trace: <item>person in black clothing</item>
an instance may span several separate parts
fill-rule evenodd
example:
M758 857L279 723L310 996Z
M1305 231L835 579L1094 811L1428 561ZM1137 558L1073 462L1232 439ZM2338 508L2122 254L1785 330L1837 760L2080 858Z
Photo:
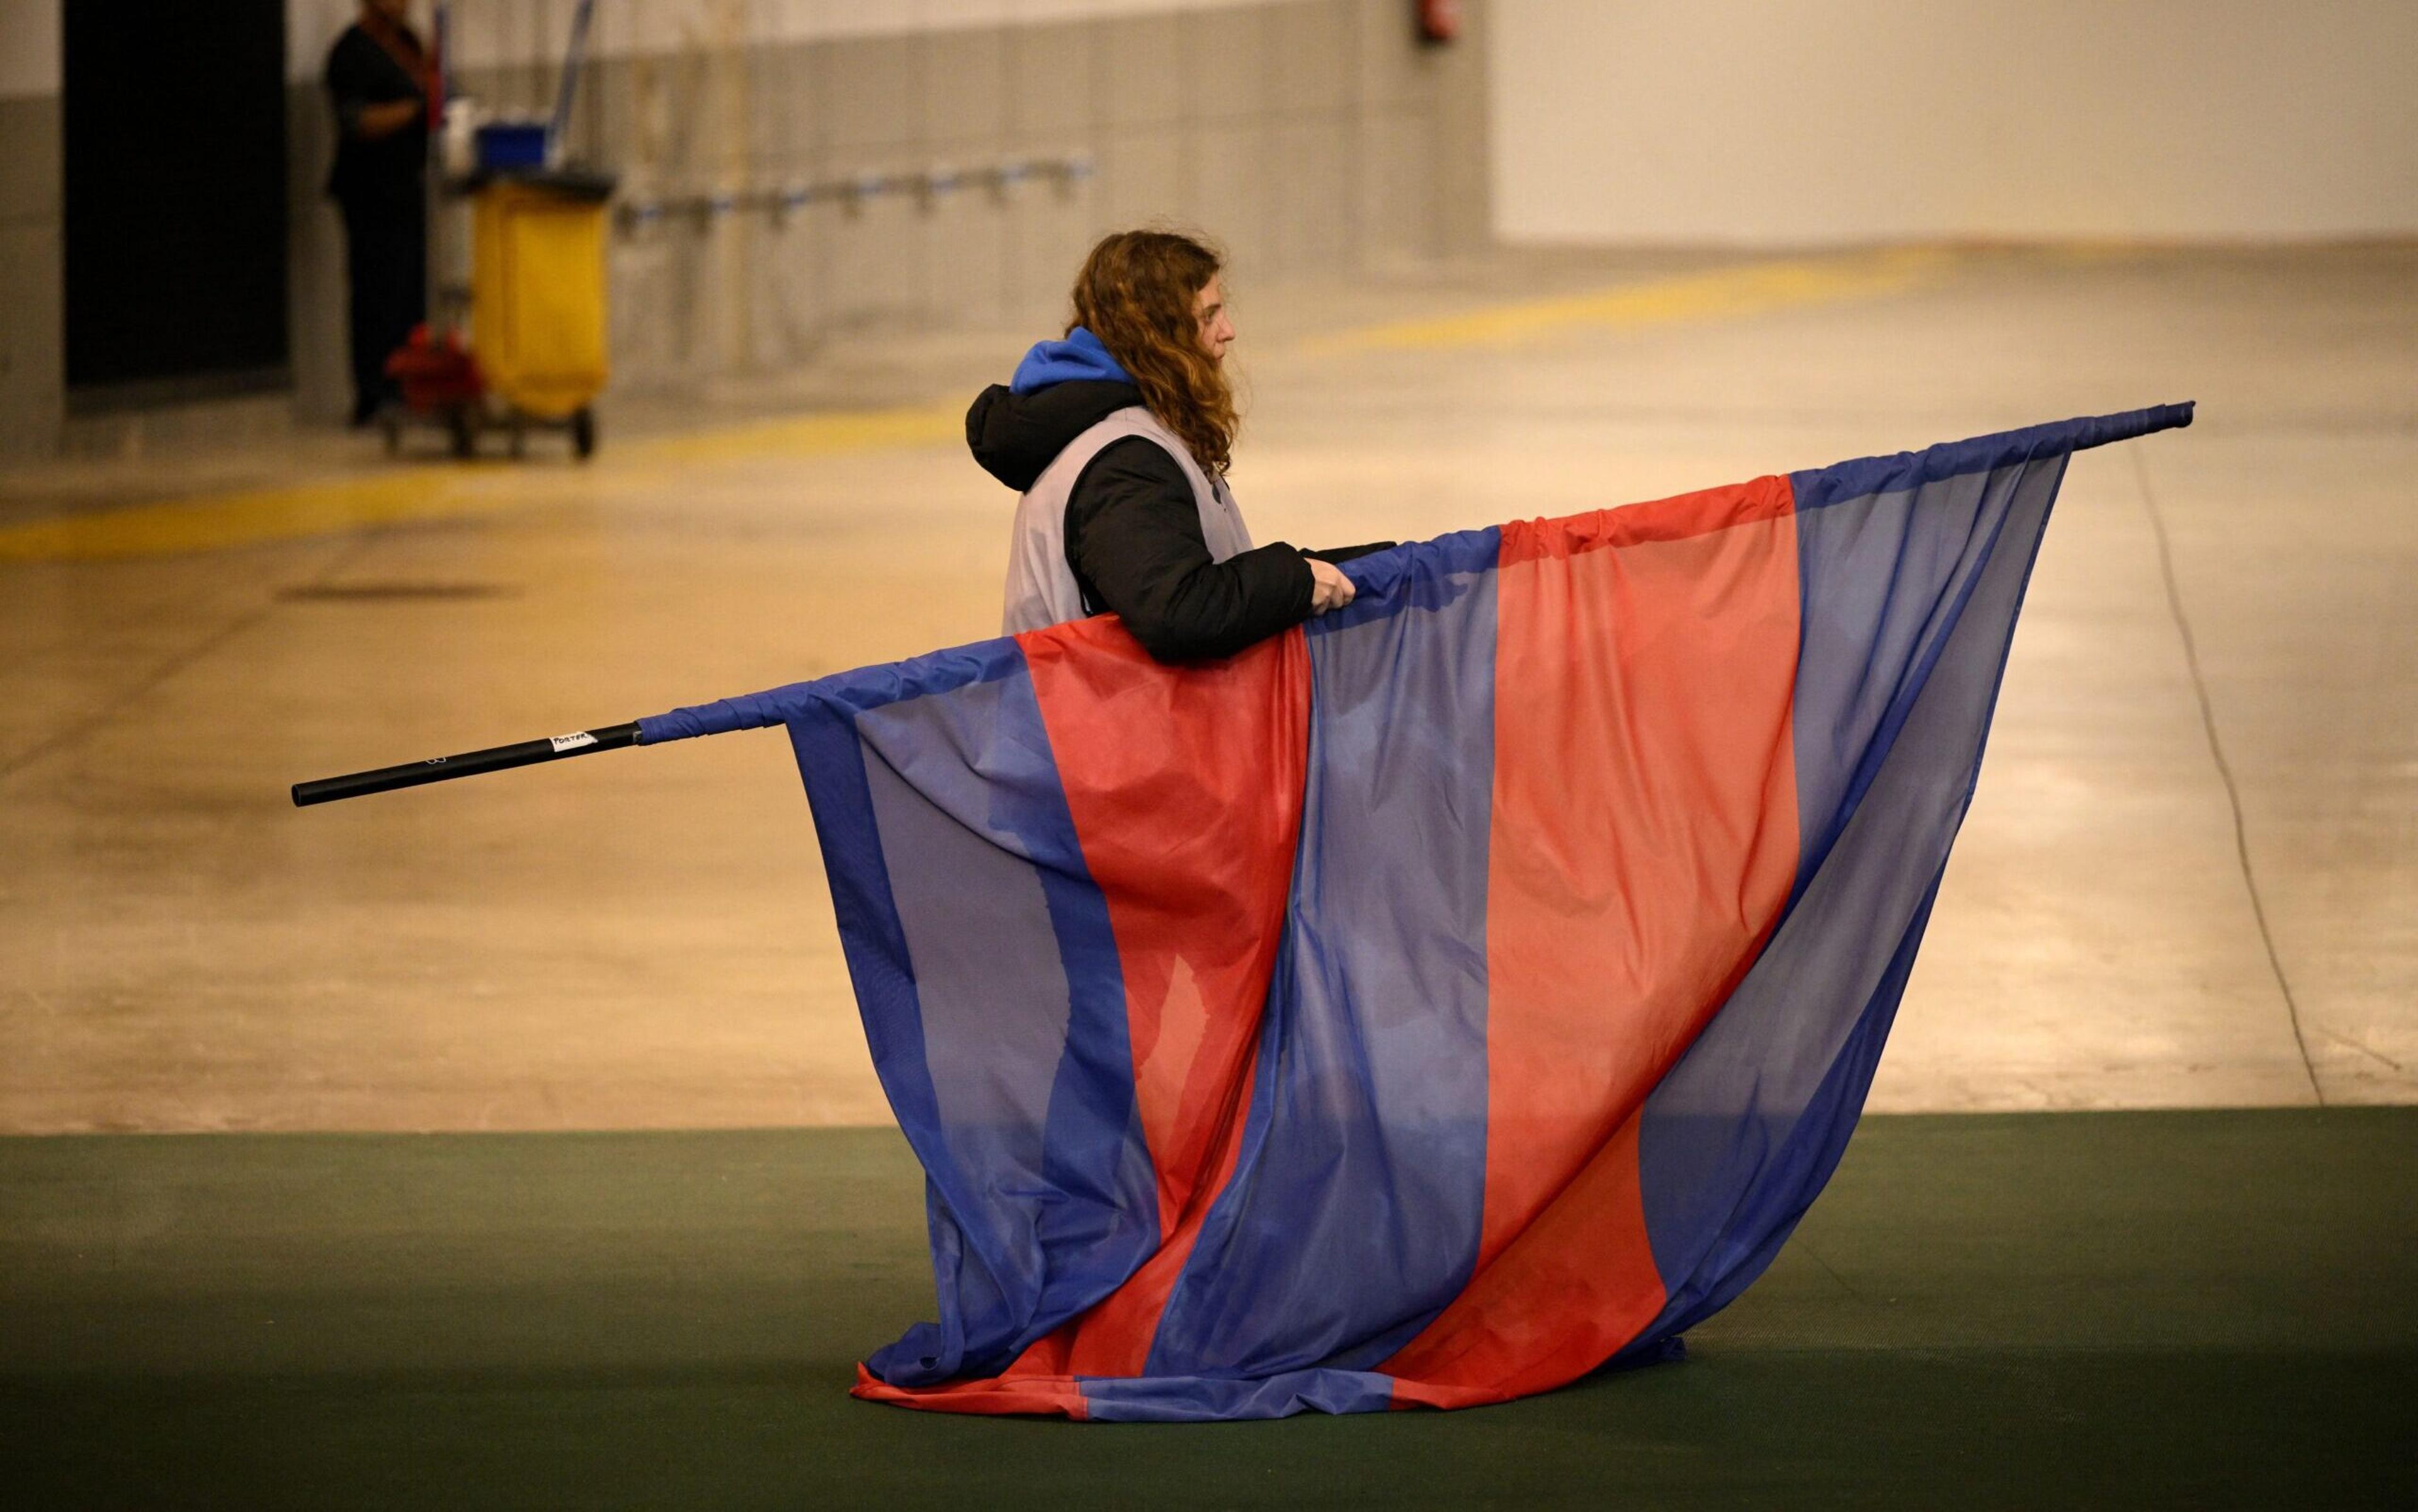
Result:
M1221 362L1236 333L1224 306L1220 257L1199 240L1169 233L1140 230L1107 237L1089 255L1073 292L1074 318L1064 340L1037 344L1007 386L991 385L974 401L966 424L974 458L998 480L1022 494L1005 628L1013 633L1106 610L1116 614L1149 653L1166 662L1221 657L1352 601L1354 583L1333 564L1385 545L1310 553L1281 542L1252 548L1225 481L1237 419Z
M426 316L425 284L427 113L431 84L429 61L408 23L408 0L362 0L359 18L336 41L328 57L324 80L337 120L340 139L327 191L341 207L345 230L351 360L355 389L353 424L365 424L397 393L384 369L388 358Z

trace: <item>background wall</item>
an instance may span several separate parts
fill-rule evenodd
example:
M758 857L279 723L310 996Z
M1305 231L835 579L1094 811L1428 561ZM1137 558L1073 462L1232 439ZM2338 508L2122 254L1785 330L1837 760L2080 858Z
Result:
M1471 5L1464 40L1447 49L1421 48L1405 0L603 0L593 43L601 56L574 121L574 148L621 175L625 200L635 202L1029 159L1087 162L1089 176L926 198L895 193L851 207L819 202L792 214L676 215L616 233L611 256L617 389L677 391L793 367L849 334L1055 318L1081 253L1103 230L1163 217L1203 225L1229 243L1244 283L1477 247L1488 237L1482 6ZM299 405L314 419L336 416L344 402L340 233L318 190L333 143L315 76L327 46L353 12L348 0L292 0L295 358ZM569 0L458 6L457 86L494 107L546 110L573 8Z
M62 226L59 0L0 0L0 457L54 449L63 420Z
M1961 0L1947 6L1914 0L1500 0L1492 12L1492 176L1497 232L1512 241L1802 244L1957 236L2302 238L2418 233L2418 4L2396 0Z

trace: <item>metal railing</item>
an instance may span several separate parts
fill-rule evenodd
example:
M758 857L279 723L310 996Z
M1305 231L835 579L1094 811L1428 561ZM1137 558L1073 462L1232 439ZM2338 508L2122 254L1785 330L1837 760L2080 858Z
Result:
M779 221L819 206L834 206L848 214L861 213L869 203L886 197L910 197L926 210L962 192L986 192L1004 202L1021 186L1040 182L1063 192L1097 173L1093 159L1079 157L1020 158L971 167L939 166L914 171L859 174L843 177L623 199L616 207L616 221L625 234L683 219L704 226L734 216L761 214Z

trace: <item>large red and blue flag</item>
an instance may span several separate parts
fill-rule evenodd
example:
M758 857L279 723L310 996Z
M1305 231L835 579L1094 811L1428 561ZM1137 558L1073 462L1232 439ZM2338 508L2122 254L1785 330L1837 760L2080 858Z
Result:
M1610 510L1451 535L1350 562L1355 603L1219 664L1161 666L1103 617L644 720L645 741L785 724L803 773L876 1069L925 1171L939 1314L864 1363L857 1395L914 1407L1110 1419L1209 1419L1486 1403L1557 1386L1613 1360L1654 1357L1756 1278L1823 1186L1852 1133L1970 795L2030 567L2071 452L2189 422L2189 405L2063 422Z

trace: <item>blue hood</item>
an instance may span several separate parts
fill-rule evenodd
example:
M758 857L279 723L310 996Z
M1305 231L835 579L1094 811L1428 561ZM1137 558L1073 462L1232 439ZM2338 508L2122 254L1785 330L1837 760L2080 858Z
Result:
M1130 376L1092 332L1079 325L1063 340L1043 341L1033 345L1017 368L1009 387L1012 393L1023 396L1056 384L1079 380L1131 382Z

